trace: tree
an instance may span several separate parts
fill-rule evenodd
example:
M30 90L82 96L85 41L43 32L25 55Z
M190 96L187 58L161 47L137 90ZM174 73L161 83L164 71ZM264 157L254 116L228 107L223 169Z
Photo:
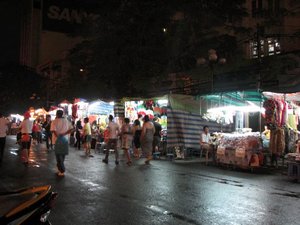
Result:
M38 107L42 106L45 100L44 98L45 94L43 91L43 79L37 74L32 70L28 68L23 66L13 65L7 65L0 68L0 98L1 100L0 111L4 113L10 113L23 112L28 109L29 106Z
M248 31L233 22L242 18L246 13L243 7L244 0L234 0L230 2L223 0L193 0L189 1L171 0L116 0L108 4L105 0L100 2L98 12L100 18L91 25L91 21L88 21L87 26L74 35L82 34L87 40L75 47L70 54L71 67L70 74L72 86L76 89L78 94L84 94L88 97L97 95L105 97L142 96L150 95L150 90L158 91L162 83L160 81L164 80L169 73L176 72L185 72L195 67L197 58L204 55L209 48L214 48L228 58L236 54L236 40L232 34L239 32Z

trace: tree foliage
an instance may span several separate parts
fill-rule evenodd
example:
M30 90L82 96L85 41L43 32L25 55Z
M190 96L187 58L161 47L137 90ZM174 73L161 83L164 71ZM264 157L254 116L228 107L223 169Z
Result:
M86 41L78 45L70 53L71 66L71 85L78 95L87 97L96 95L105 97L140 96L148 96L151 90L158 91L162 81L168 74L189 71L195 67L197 58L206 56L208 49L213 48L217 50L220 56L225 56L230 60L237 52L237 42L234 35L239 32L249 32L246 28L241 27L237 22L247 15L243 5L245 0L232 0L229 5L227 0L192 0L188 1L174 0L116 0L108 2L100 1L98 10L99 18L96 22L89 21L86 26L74 35L83 35Z
M26 67L14 65L7 65L0 68L0 98L1 100L0 111L4 113L10 113L23 112L28 109L29 106L40 107L45 99L40 96L45 96L43 92L43 79L33 71Z

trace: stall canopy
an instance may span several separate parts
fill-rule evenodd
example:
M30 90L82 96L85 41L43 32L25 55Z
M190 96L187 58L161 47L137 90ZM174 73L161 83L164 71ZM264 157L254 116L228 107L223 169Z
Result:
M96 101L91 102L88 107L88 115L107 115L112 114L113 116L114 110L114 106L111 104L100 100L96 100Z
M180 146L188 148L200 149L200 135L204 126L207 125L210 127L210 131L213 132L222 130L226 132L232 131L232 126L223 126L217 123L212 121L208 121L202 118L201 113L201 101L193 96L181 95L169 95L169 105L167 113L168 117L167 138L167 142L168 148L173 147Z

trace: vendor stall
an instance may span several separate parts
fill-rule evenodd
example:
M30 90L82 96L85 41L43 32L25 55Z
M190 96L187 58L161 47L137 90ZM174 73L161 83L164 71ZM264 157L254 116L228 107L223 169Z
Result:
M167 97L163 97L161 98L154 98L150 100L130 101L125 101L125 117L130 119L131 123L132 122L140 117L139 116L143 117L147 115L152 119L155 117L159 118L157 122L161 124L163 130L167 129L167 111L168 101Z
M73 100L75 101L74 102L71 109L72 113L72 120L74 120L74 121L78 119L82 120L83 118L87 117L88 113L88 106L89 104L85 99L77 98Z
M98 127L103 131L107 127L108 117L110 115L114 115L114 107L112 103L108 103L100 100L95 100L97 101L90 102L87 109L87 115L89 119L89 121L92 125L94 124Z
M267 98L264 102L263 105L265 109L265 123L270 131L270 142L269 147L272 158L272 165L274 162L277 166L277 158L290 152L294 152L295 148L294 149L295 144L298 139L298 131L300 111L300 93L294 93L284 94L280 93L264 92L264 96Z
M261 144L260 132L247 132L245 133L235 133L227 134L225 133L219 134L220 138L218 144L216 160L218 164L224 164L236 166L240 168L245 168L245 169L253 167L258 167L263 165L262 142Z

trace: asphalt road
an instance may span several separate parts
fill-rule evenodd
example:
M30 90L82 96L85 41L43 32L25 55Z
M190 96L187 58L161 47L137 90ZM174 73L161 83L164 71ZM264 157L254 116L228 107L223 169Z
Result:
M31 154L31 162L28 169L21 164L17 151L18 147L15 143L14 137L9 137L7 143L4 162L0 168L0 191L23 187L50 184L59 194L55 208L51 214L51 222L56 225L97 224L114 224L119 225L124 224L137 225L160 224L232 224L251 225L255 224L278 225L284 224L293 225L300 224L300 184L291 182L285 175L278 171L262 171L254 172L236 171L208 166L192 161L178 161L154 160L150 166L143 164L143 159L134 162L132 167L128 167L124 158L117 167L114 163L114 155L110 156L110 160L108 165L101 163L103 155L95 153L93 158L85 157L83 152L71 148L66 160L67 171L65 178L58 178L55 174L55 165L54 152L47 152L44 145L34 147Z

